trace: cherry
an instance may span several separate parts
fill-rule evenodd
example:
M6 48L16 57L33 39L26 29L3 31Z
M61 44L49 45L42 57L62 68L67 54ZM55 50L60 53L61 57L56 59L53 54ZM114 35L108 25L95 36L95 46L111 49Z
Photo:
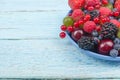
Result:
M104 55L109 55L110 50L113 49L113 45L114 45L113 41L109 39L104 39L103 41L102 39L98 47L99 53L103 54Z
M77 30L73 31L71 35L74 40L77 41L81 38L83 34L83 30Z
M70 26L66 29L70 32L73 32L74 30L75 29L71 26Z
M67 29L68 28L64 25L62 25L61 28L62 31L66 31Z
M66 37L66 33L65 32L61 32L59 35L61 39L62 37L62 39Z

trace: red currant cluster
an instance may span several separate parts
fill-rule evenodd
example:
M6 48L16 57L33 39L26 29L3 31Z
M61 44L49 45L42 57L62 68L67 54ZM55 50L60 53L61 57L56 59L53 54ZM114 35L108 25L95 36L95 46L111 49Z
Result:
M63 25L60 27L62 31L60 34L61 39L66 37L66 33L70 34L71 38L77 43L78 43L79 47L83 49L97 52L105 55L118 56L118 55L120 51L120 46L116 50L116 46L114 49L114 45L115 47L118 43L120 45L120 39L119 41L120 35L120 0L68 0L68 3L71 9L72 9L69 13L64 19L63 21Z

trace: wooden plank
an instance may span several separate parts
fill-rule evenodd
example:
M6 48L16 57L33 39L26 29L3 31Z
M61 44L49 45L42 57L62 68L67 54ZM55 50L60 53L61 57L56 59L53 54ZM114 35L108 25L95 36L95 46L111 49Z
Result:
M72 45L71 44L67 39L61 40L59 39L53 40L47 39L49 40L10 40L6 41L2 40L0 42L0 77L9 78L44 78L44 77L48 78L49 77L54 78L58 77L56 78L120 78L119 74L120 72L120 63L118 62L109 62L96 59L92 58L80 53L79 50Z
M34 11L38 11L51 10L49 11L56 10L68 10L69 9L68 4L67 5L68 0L56 0L58 1L54 0L49 0L51 1L45 0L0 0L0 11L11 11L9 12L14 11L12 12L16 11L20 12L21 11L22 12L27 11L31 11L29 12Z
M18 12L20 13L16 12L12 12L4 13L5 12L0 13L0 39L7 39L7 38L15 39L19 38L17 39L33 38L58 38L58 37L60 30L60 26L62 23L62 21L64 17L68 11L60 11L62 12L56 11L53 11L49 12Z

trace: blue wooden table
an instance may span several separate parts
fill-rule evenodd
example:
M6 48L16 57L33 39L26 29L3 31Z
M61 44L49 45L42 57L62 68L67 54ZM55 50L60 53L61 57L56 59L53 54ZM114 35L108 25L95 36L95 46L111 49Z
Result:
M62 23L62 21L64 17L70 8L67 4L67 0L0 0L0 78L77 78L98 79L109 78L120 79L120 62L111 62L99 60L88 56L83 53L79 52L79 50L71 44L71 43L67 38L63 40L60 39L58 35L60 31L59 27Z

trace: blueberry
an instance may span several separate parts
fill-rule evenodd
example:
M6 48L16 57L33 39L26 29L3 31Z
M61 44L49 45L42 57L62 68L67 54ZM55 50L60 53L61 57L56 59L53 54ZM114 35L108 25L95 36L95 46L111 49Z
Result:
M86 10L84 10L85 15L88 11Z
M99 37L94 37L94 41L96 45L97 44L101 41L97 38Z
M117 57L119 53L117 50L113 49L111 50L109 55L112 57Z
M114 47L114 49L119 50L120 50L120 44L115 44Z
M114 43L116 44L120 44L120 39L119 38L115 38Z
M98 36L98 32L97 31L93 31L92 34L95 38L96 37Z
M114 4L114 0L110 0L108 1L112 4Z
M101 40L103 39L103 36L101 35L99 35L98 39Z
M120 21L120 18L117 20Z

